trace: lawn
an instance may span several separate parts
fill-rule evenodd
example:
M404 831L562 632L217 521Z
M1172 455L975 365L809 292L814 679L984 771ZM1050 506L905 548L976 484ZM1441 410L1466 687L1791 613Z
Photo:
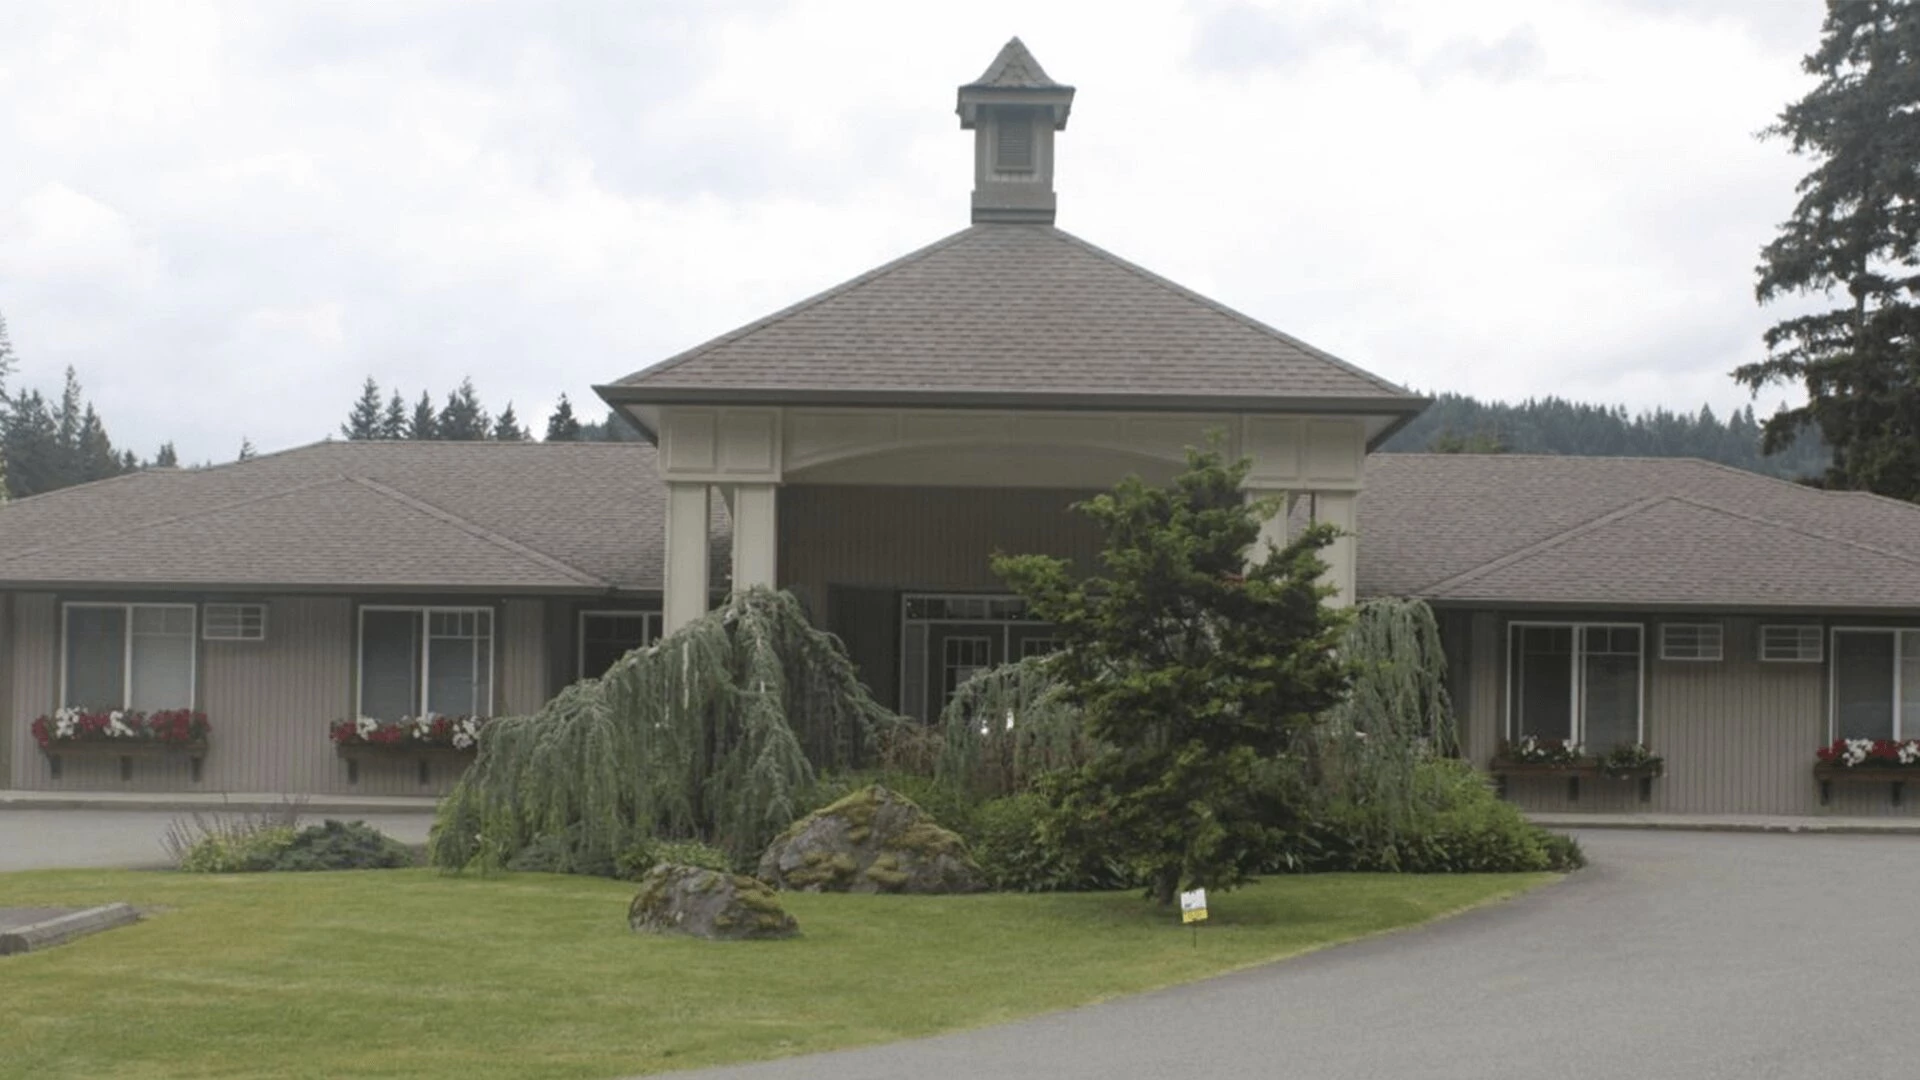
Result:
M88 904L122 899L157 910L143 923L42 952L0 959L0 1077L462 1077L615 1077L818 1051L973 1027L1195 979L1422 921L1509 896L1552 879L1550 875L1421 876L1323 875L1271 879L1214 899L1213 919L1195 937L1133 894L922 896L788 895L805 936L786 942L721 944L631 934L624 923L631 886L606 880L527 874L480 878L407 871L204 876L118 870L0 874L0 905Z

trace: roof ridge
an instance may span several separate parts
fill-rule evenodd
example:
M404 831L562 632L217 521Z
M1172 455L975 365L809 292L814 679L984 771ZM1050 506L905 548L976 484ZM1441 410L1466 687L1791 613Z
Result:
M1235 320L1252 329L1284 342L1314 358L1333 365L1374 385L1408 398L1431 401L1400 384L1395 383L1276 328L1256 318L1175 282L1062 229L1051 225L1042 227L1055 238L1105 260L1172 294Z
M1438 595L1445 590L1464 584L1570 541L1597 529L1643 512L1678 497L1670 495L1657 495L1647 497L1611 510L1543 539L1506 553L1479 565L1416 590L1419 595Z
M613 386L641 385L643 380L670 370L722 346L742 340L815 306L848 292L953 245L974 234L982 226L972 225L909 252L861 274L806 297L786 307L687 349L608 385Z
M1800 524L1763 516L1710 502L1686 495L1669 495L1668 500L1686 503L1706 510L1747 521L1799 534L1809 538L1844 545L1886 557L1920 566L1920 557L1841 536L1828 533Z
M424 500L367 477L347 476L346 480L418 512L428 515L468 533L476 538L562 573L582 583L612 589L614 584L537 549L502 535Z
M345 476L337 475L325 476L265 493L176 514L146 519L115 529L94 533L86 537L87 541L110 539L153 528L177 524L218 513L276 499L347 480ZM43 553L66 542L65 537L33 547L0 556L0 563L15 561Z

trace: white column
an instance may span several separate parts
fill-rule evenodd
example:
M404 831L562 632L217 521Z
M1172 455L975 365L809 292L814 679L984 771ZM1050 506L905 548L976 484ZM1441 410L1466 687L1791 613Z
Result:
M670 481L667 485L663 614L664 632L671 633L706 613L709 602L709 549L710 487L704 482Z
M1340 535L1320 554L1327 567L1323 582L1334 587L1337 592L1328 601L1338 606L1351 606L1356 600L1356 507L1357 493L1352 491L1317 491L1312 494L1315 522L1329 524L1340 530Z
M735 590L756 586L777 587L777 486L770 483L734 485L731 502L732 524L732 581Z
M1274 514L1263 521L1258 537L1248 555L1249 563L1265 560L1270 550L1282 550L1290 540L1289 511L1292 505L1291 493L1283 489L1249 488L1246 492L1247 502L1271 501L1275 508Z

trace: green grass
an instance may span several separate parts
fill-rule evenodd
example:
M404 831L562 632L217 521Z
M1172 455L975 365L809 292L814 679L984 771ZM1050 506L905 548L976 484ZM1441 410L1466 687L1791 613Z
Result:
M1330 875L1277 878L1214 899L1214 917L1194 939L1171 917L1131 894L914 897L787 895L805 936L780 943L713 943L630 934L624 922L631 885L596 879L526 874L479 879L408 870L317 874L195 875L71 870L0 875L0 906L87 904L119 900L159 909L142 923L39 953L0 959L0 1077L344 1077L614 1077L818 1051L978 1026L1194 979L1403 926L1515 894L1551 879L1550 875L1460 876Z

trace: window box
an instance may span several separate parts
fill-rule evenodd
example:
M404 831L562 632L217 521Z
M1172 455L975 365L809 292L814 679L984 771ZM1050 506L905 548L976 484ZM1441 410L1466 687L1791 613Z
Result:
M1821 806L1830 804L1832 783L1884 783L1889 785L1889 801L1894 806L1902 806L1905 782L1920 777L1920 739L1889 740L1847 739L1841 738L1819 751L1813 768L1815 779L1819 782Z
M348 764L348 783L359 783L361 762L369 760L409 760L415 763L419 784L430 784L434 763L454 763L463 770L476 754L487 717L470 716L454 717L430 715L389 722L365 717L334 722L328 731L337 755Z
M88 710L64 708L35 719L29 729L42 752L48 759L53 779L61 779L65 756L119 757L123 781L132 779L132 759L168 755L188 756L192 781L199 782L211 727L203 713L183 709L158 711L151 714L124 710Z
M1502 743L1487 770L1496 779L1502 798L1507 795L1507 781L1513 777L1553 777L1567 779L1569 801L1577 801L1580 793L1579 783L1583 779L1635 780L1640 784L1640 802L1650 801L1652 780L1664 775L1664 761L1641 744L1625 744L1600 757L1588 756L1578 744L1524 737L1513 743Z

